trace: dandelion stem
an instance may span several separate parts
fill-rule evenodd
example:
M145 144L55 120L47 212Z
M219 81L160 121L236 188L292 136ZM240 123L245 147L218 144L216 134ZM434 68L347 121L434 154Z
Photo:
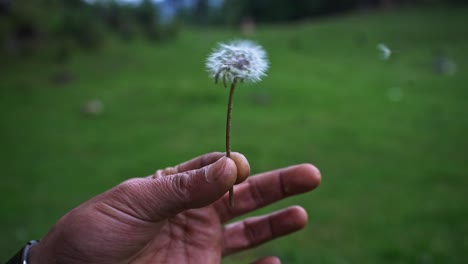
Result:
M232 106L233 96L236 86L236 78L232 83L231 85L228 103L227 115L226 126L226 157L230 158L231 151L230 138L231 124ZM229 191L229 206L233 206L234 205L234 201L233 196L234 195L233 191L233 187L231 187Z

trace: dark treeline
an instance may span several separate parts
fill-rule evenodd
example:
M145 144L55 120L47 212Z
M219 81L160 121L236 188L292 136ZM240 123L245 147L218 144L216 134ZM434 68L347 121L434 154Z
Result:
M30 54L46 48L51 48L65 53L74 48L78 47L86 49L96 49L102 46L107 38L113 35L120 39L127 41L139 37L158 42L170 39L176 34L176 29L173 24L164 24L160 23L158 8L149 0L144 0L138 4L124 4L113 1L96 1L91 3L80 0L0 0L0 43L3 47L1 52L15 55L20 54Z
M432 6L464 4L468 4L468 0L225 0L220 13L209 12L209 9L195 13L200 22L206 22L207 18L212 19L211 23L217 24L222 23L230 25L236 25L246 20L263 23L275 22L284 22L337 14L357 10L372 10L378 8L390 8L408 5L417 6ZM207 0L198 0L198 9L206 7Z
M86 49L96 49L103 46L108 36L116 36L120 39L127 41L137 38L143 38L156 43L169 40L176 36L180 23L204 25L221 25L236 26L245 21L265 23L290 21L345 12L355 10L392 7L406 4L419 5L462 4L468 2L468 0L290 0L223 0L221 6L214 6L207 0L193 0L189 6L185 0L167 0L162 4L156 4L151 0L143 0L139 3L127 4L112 0L85 1L81 0L0 0L0 53L15 54L30 54L46 48L56 50L58 54L66 54L75 47L80 47ZM173 16L167 17L167 13L162 12L162 7L172 10Z

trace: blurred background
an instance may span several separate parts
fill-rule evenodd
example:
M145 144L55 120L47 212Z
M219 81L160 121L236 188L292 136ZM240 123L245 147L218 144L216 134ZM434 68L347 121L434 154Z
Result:
M255 213L259 214L293 204L300 204L308 210L310 223L305 230L256 249L226 259L225 263L244 263L264 255L277 255L286 263L465 263L468 256L468 86L468 1L418 0L153 0L100 1L64 0L0 0L0 165L2 172L0 187L0 259L5 261L29 240L41 238L61 216L79 204L128 178L152 174L156 169L174 165L207 152L224 150L225 115L228 92L221 85L215 86L205 70L204 60L218 42L241 38L251 39L263 45L269 55L272 67L262 83L241 85L235 95L232 128L232 148L247 155L254 173L308 161L320 168L323 178L321 187L312 193L292 198Z

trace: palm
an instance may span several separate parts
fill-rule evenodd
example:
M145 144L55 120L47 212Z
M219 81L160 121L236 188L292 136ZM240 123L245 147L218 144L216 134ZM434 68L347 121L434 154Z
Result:
M223 226L219 217L213 205L205 208L189 210L179 214L165 221L159 227L159 232L148 243L144 250L135 259L135 263L219 263L221 259L223 250Z

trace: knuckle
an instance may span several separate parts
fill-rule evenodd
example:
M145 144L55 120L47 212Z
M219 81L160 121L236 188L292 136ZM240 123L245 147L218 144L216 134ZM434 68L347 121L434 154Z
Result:
M141 183L140 179L136 178L132 178L132 179L125 180L125 181L116 186L116 190L117 190L120 192L126 193L130 193L136 191L141 184Z
M257 244L258 236L256 232L256 230L251 223L246 220L245 220L243 224L244 224L244 232L245 236L247 239L248 243L247 247L251 247L256 245Z
M170 178L170 183L169 185L171 190L168 191L172 192L175 197L176 198L183 201L188 200L190 197L190 172L186 172Z
M253 202L258 205L262 205L266 203L265 202L259 188L258 183L254 180L249 180L251 181L247 181L249 188L248 188Z

